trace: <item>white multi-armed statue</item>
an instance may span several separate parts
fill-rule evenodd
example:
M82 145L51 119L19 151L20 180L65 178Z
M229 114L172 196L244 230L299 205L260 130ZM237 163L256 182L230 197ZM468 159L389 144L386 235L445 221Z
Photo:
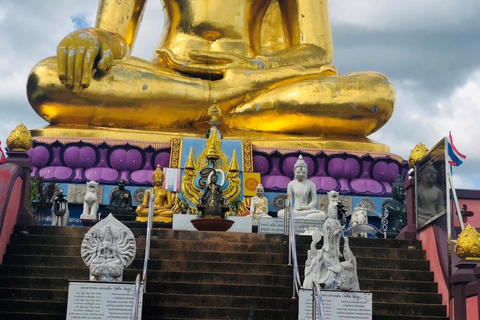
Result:
M344 229L337 217L337 206L339 202L338 192L330 191L328 195L329 202L328 207L328 215L325 221L322 229L316 228L313 232L312 237L312 241L305 265L305 277L303 285L303 289L312 289L314 281L328 289L338 289L356 291L360 290L357 273L356 260L349 246L348 238L343 235ZM343 260L340 250L340 246L342 237L344 239ZM324 241L321 249L315 248L323 237Z
M133 233L122 223L115 218L111 213L107 218L103 219L89 230L82 241L81 252L82 257L85 263L90 269L90 281L111 281L113 282L122 281L123 271L134 260L136 252L136 245Z

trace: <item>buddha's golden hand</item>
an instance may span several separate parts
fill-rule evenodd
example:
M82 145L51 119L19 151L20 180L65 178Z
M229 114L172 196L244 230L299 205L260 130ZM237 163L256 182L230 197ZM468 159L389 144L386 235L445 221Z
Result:
M225 71L232 69L241 69L254 70L269 68L268 63L266 58L250 58L234 53L227 52L201 51L193 50L189 52L189 56L190 60L186 61L179 58L169 49L163 49L158 51L161 60L160 62L172 69L188 73L199 74L208 74L210 73L222 75Z
M106 72L112 65L114 59L123 59L128 53L128 46L124 39L119 35L99 29L93 28L77 30L68 35L61 41L57 47L58 75L61 82L75 93L89 86L93 75L95 71Z

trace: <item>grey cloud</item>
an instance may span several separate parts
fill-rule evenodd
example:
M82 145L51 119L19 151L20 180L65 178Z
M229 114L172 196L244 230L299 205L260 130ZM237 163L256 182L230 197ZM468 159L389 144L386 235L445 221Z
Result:
M431 32L427 34L415 32L391 33L341 27L333 32L335 51L335 64L342 73L364 70L372 70L380 72L393 79L415 79L422 89L438 96L448 96L454 88L464 81L473 70L480 68L480 62L478 58L480 51L480 41L474 41L474 32L470 30L462 33L454 32L449 33ZM480 25L476 32L480 31Z

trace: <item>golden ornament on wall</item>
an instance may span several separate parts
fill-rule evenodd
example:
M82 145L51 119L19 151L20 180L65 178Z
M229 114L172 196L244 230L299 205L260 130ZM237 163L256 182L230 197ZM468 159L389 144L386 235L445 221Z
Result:
M33 144L33 140L30 132L22 122L11 132L6 141L7 146L10 151L21 151L25 152L32 148Z
M429 149L421 142L419 142L411 152L409 158L408 163L410 168L414 168L417 162L425 156L429 151Z
M480 234L475 228L470 225L468 225L460 234L454 247L455 252L458 257L468 260L480 260Z

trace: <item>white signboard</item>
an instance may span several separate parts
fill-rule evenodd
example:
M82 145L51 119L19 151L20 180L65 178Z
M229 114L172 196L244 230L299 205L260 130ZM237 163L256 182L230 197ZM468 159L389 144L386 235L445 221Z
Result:
M372 320L372 303L373 295L369 292L355 292L341 291L321 290L323 304L324 318L323 320L349 320L353 319L358 320ZM312 291L314 290L307 290L301 289L299 292L299 311L298 320L313 320ZM318 316L314 319L320 320Z
M173 214L173 221L172 230L178 230L197 231L193 225L192 226L191 220L199 218L200 217L196 215L184 214ZM239 216L230 216L225 219L236 221L232 226L227 232L233 232L252 233L252 217L250 216L245 217Z
M270 219L260 219L258 226L258 233L280 234L284 234L284 219L278 218L274 218ZM322 228L324 221L313 220L301 219L295 219L295 234L300 234L308 231L312 229L317 227ZM311 232L308 234L311 235Z
M130 320L131 316L135 284L129 283L110 283L88 282L70 282L69 286L67 310L67 320ZM139 316L138 319L141 320L141 310L142 301L140 300Z

